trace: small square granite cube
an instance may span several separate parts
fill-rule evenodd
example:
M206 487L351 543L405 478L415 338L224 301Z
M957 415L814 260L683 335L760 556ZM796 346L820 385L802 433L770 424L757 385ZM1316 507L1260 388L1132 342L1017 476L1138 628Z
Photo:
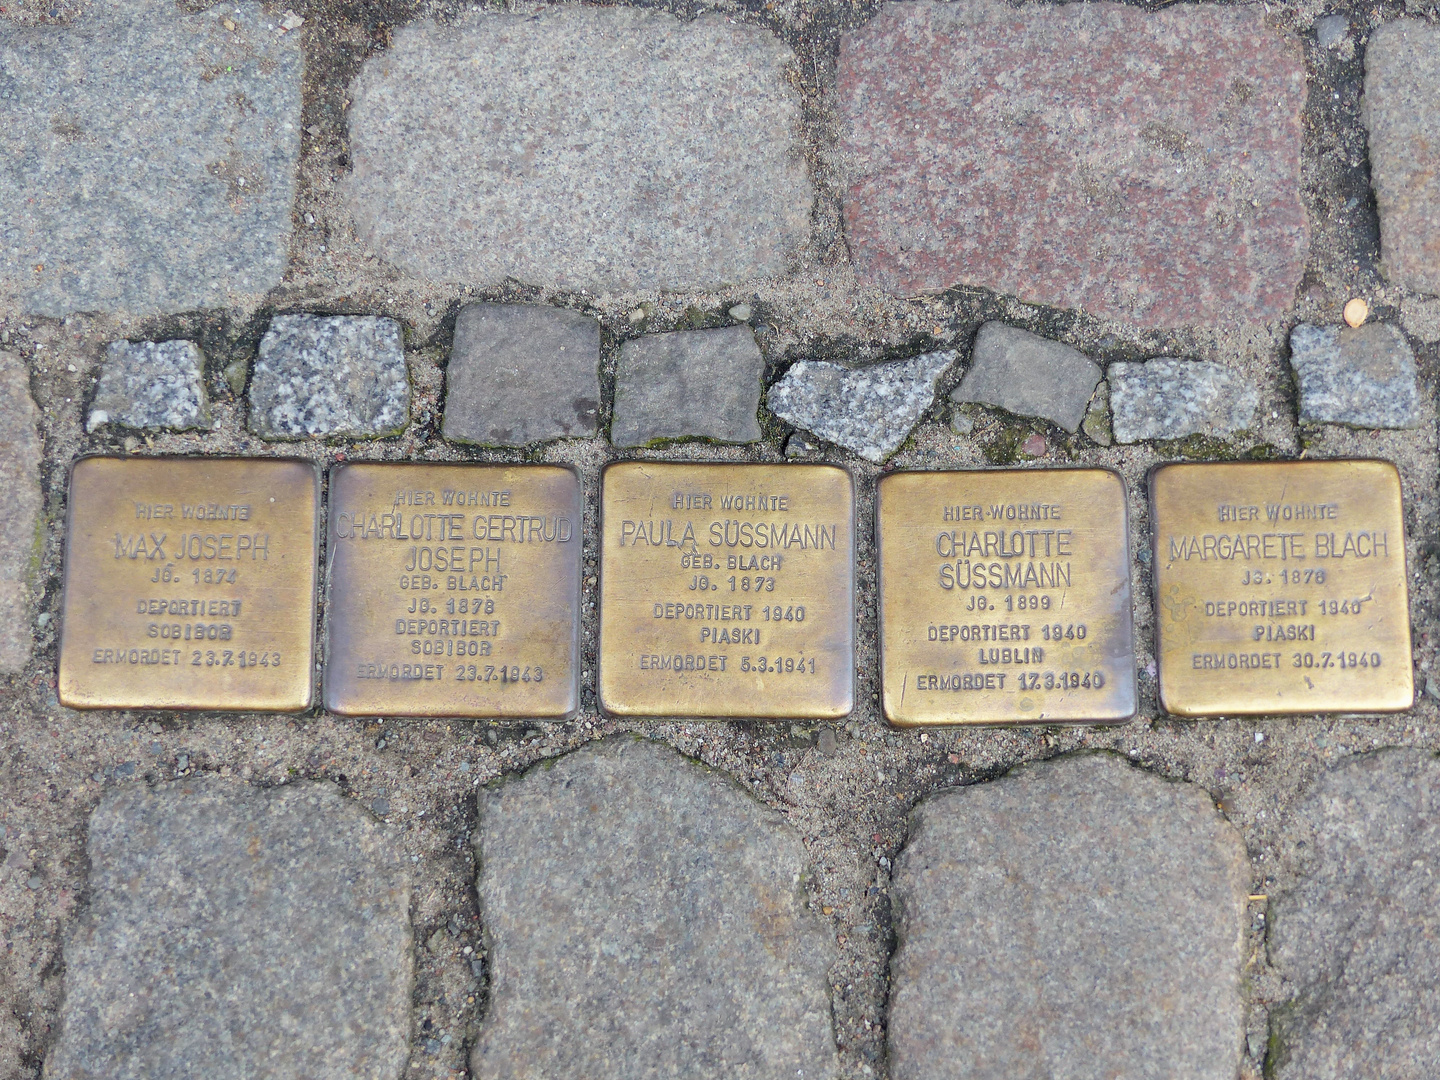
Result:
M599 377L600 328L598 321L573 311L532 305L481 303L466 305L457 318L453 349L448 369L443 434L457 442L514 447L566 437L591 437L598 431L600 394Z
M86 425L89 432L107 423L138 429L153 428L179 430L212 427L203 382L203 355L194 343L182 340L162 341L116 341L109 343L96 394Z
M615 446L635 447L666 439L705 438L728 443L750 443L762 438L756 415L759 403L764 362L750 326L740 325L725 328L649 335L623 343L617 372L611 440Z

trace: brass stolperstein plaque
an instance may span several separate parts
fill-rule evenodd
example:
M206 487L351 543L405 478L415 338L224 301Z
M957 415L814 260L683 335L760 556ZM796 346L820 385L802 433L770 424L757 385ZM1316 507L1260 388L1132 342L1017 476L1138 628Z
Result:
M325 708L343 715L570 718L577 711L578 612L584 506L578 474L567 466L350 464L332 470L327 557L329 563L324 692Z
M849 472L827 465L722 465L627 462L609 465L602 476L600 699L605 711L618 715L697 717L838 718L854 707L854 491Z
M89 457L72 466L68 512L58 685L58 698L67 707L300 711L312 704L317 571L319 475L314 464L295 460Z
M1167 712L1183 716L1345 711L1395 711L1410 708L1414 697L1400 478L1392 463L1371 460L1317 462L1186 464L1157 467L1149 477L1154 533L1154 581L1160 699Z
M897 726L1125 721L1137 711L1125 488L1120 476L1103 468L895 473L879 480L877 491L882 698L886 718Z

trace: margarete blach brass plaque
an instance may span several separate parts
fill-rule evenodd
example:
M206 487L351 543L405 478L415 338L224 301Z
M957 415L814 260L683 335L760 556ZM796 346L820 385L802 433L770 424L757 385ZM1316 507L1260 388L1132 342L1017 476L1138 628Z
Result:
M1410 708L1414 697L1400 478L1393 464L1371 459L1321 462L1180 464L1153 469L1150 479L1154 540L1154 582L1160 698L1166 711L1183 716L1344 711L1395 711Z
M498 465L350 464L331 472L324 698L327 709L345 715L569 718L577 711L578 617L583 515L580 481L572 468L547 465Z
M712 465L629 462L612 464L603 473L600 674L601 706L611 714L684 717L833 718L845 716L853 707L854 492L849 472L827 465Z
M316 602L319 476L314 464L295 460L89 457L72 468L66 542L58 697L67 707L300 711L312 704Z
M885 717L896 726L1124 721L1137 711L1125 488L1120 476L1103 468L897 473L880 479L877 489L882 694Z

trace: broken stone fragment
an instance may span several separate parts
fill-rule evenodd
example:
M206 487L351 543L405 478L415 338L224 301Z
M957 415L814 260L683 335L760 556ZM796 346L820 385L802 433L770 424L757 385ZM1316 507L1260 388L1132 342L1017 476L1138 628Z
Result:
M954 350L927 353L905 360L851 368L824 361L799 361L769 390L767 405L777 416L822 438L846 448L871 461L881 463L899 449L922 414L933 404L937 382L957 357Z
M972 362L962 382L949 396L953 402L975 402L999 407L1017 415L1045 418L1073 433L1078 430L1102 373L1099 367L1079 350L1000 322L987 322L981 326L975 339Z
M162 341L116 341L108 344L97 391L87 422L87 432L107 423L138 429L207 429L213 427L205 392L203 376L204 357L194 343L182 340Z

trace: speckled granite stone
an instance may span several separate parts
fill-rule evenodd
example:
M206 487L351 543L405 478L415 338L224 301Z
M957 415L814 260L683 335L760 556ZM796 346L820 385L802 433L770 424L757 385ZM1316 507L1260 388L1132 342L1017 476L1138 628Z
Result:
M894 867L898 949L892 959L889 1022L890 1076L896 1080L1014 1080L1018 1077L1105 1077L1234 1080L1239 1067L1244 1011L1239 980L1250 866L1240 834L1220 816L1205 789L1148 774L1110 755L1093 754L1022 766L1001 779L946 791L921 802L911 816L909 838Z
M328 783L298 783L267 791L210 775L158 785L127 784L105 793L90 820L88 905L64 945L65 990L59 1035L44 1064L46 1080L161 1080L165 1078L325 1080L359 1077L399 1080L408 1059L413 968L408 871L387 830Z
M555 6L526 14L469 11L450 27L418 22L396 32L393 45L367 61L354 85L349 120L354 166L345 190L361 236L383 257L416 275L468 284L496 283L511 277L536 285L597 291L632 289L707 289L782 273L795 250L808 239L812 193L798 140L799 98L784 76L792 53L767 30L713 14L684 22L666 13L623 7Z
M1371 322L1358 327L1299 324L1290 335L1291 362L1299 387L1299 419L1303 422L1329 422L1369 428L1415 428L1421 423L1419 392L1414 354L1400 330L1393 325Z
M0 519L0 674L14 674L23 670L31 657L33 638L30 604L30 587L38 571L42 537L37 528L43 506L39 472L44 450L38 433L39 411L30 393L29 368L19 356L0 351L0 490L5 494L6 512Z
M136 429L154 428L178 430L213 427L203 384L203 356L195 343L179 340L160 342L117 341L109 343L86 427L89 432L108 422Z
M409 388L400 325L392 319L367 316L322 317L310 315L275 316L261 342L249 390L251 430L265 438L278 439L336 436L377 437L399 433L408 422Z
M471 1061L474 1075L484 1077L544 1076L548 1080L639 1080L643 1078L825 1080L837 1074L827 971L835 957L829 934L808 903L801 879L807 860L800 837L782 816L762 806L725 775L698 765L657 743L621 736L592 744L481 791L477 835L479 891L490 955L491 994Z
M771 411L783 419L879 464L899 449L922 414L933 404L937 381L955 360L955 351L937 351L905 360L852 369L824 361L797 361L769 391L766 401Z
M1115 442L1128 443L1158 439L1179 439L1196 433L1223 437L1252 426L1259 403L1258 390L1219 363L1160 356L1143 363L1115 362L1107 368Z
M1018 415L1043 417L1074 433L1079 427L1102 374L1098 366L1078 350L1003 323L987 322L980 327L974 345L971 365L959 386L950 394L950 401L981 403L1000 407Z
M463 306L456 320L453 350L445 373L447 382L443 434L449 440L496 446L518 446L565 437L590 437L598 430L600 391L599 379L600 327L598 321L573 311L534 305L480 303Z
M1320 776L1296 808L1288 827L1296 841L1304 840L1296 884L1273 902L1268 934L1272 961L1295 991L1292 1001L1271 1006L1271 1054L1265 1073L1281 1080L1347 1080L1364 1075L1394 1080L1428 1080L1440 1074L1440 826L1440 764L1432 753L1415 750L1383 750L1351 757Z
M1367 129L1372 182L1380 216L1383 264L1387 277L1424 293L1440 293L1440 27L1417 19L1399 19L1376 28L1365 49L1365 86L1361 109Z
M1260 6L1181 5L1158 11L1110 3L1011 6L987 0L891 4L842 40L837 73L843 154L851 168L843 196L847 235L861 281L902 296L967 284L1149 327L1274 319L1290 309L1309 245L1299 174L1306 78L1300 48L1266 25Z
M611 441L618 447L642 446L661 439L706 438L729 443L750 443L762 438L757 418L764 362L750 326L741 325L723 328L647 335L623 342L617 367Z
M10 27L0 18L0 306L57 318L76 311L123 311L143 316L252 301L280 282L287 260L300 140L302 54L298 34L274 34L259 3L242 2L191 15L174 3L96 2L71 26Z

